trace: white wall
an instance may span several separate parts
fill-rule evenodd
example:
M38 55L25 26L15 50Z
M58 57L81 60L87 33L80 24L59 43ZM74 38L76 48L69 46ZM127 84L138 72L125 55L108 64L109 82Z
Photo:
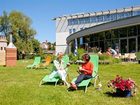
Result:
M69 35L69 32L58 32L60 33L56 33L56 54L59 52L67 53L67 52L66 49L67 51L67 46L66 39Z

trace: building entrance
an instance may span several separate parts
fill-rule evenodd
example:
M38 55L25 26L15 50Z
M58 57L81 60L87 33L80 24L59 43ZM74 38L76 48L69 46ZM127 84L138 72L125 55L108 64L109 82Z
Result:
M120 52L123 53L133 53L137 51L137 45L136 41L137 43L137 38L135 37L130 38L120 39Z

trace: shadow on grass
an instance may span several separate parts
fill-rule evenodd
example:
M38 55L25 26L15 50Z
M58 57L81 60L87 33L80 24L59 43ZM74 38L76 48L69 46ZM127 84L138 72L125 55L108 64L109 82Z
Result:
M103 93L109 97L119 97L114 93L116 92L108 92L110 91Z
M66 90L69 92L71 92L81 90L85 91L85 87L78 87L78 89L77 90L72 88L73 87L70 87Z
M128 96L120 95L122 94L117 94L114 92L108 92L110 91L103 93L109 97L113 97L124 98L128 97ZM129 96L129 97L130 97L131 96Z
M43 86L51 85L55 86L64 86L64 83L61 81L57 81L59 82L55 85L55 82L47 82L40 84Z

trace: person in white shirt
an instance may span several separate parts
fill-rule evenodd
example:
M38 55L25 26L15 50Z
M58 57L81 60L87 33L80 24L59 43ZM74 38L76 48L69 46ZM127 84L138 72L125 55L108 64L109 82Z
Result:
M58 52L57 59L53 61L55 67L55 71L54 69L53 71L49 76L50 79L56 76L57 75L62 79L67 86L69 86L69 84L66 80L66 78L67 74L65 69L67 68L64 68L64 61L62 60L63 54L61 51L59 54Z

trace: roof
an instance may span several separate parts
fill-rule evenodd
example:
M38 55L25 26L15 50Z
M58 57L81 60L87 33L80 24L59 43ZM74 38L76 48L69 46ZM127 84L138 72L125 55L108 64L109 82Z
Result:
M92 16L103 15L108 14L112 14L117 12L118 13L131 11L135 11L139 10L140 12L140 6L135 6L133 7L134 6L131 7L118 9L112 10L102 11L96 12L82 13L78 13L69 15L65 15L58 17L52 19L55 20L60 18L64 18L73 19L78 17L79 18Z

